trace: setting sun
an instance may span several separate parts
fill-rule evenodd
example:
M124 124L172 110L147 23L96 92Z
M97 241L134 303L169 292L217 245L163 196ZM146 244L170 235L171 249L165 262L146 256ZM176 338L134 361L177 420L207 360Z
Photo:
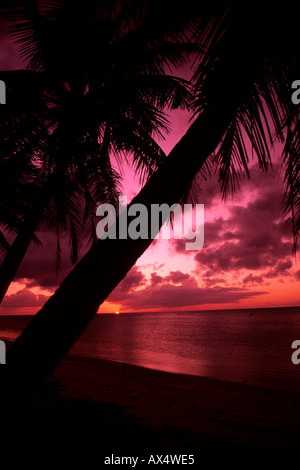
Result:
M119 311L116 311L115 314L118 315L119 315Z

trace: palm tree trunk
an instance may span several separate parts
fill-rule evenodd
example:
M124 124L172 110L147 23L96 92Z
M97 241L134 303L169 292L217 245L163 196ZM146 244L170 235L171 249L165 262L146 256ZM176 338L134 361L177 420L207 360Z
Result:
M44 208L39 201L38 207L32 209L29 215L23 223L19 232L11 246L10 246L4 259L0 267L0 305L8 289L15 276L32 240L34 234L41 220L41 218Z
M6 249L6 252L9 250L10 246L9 242L6 239L2 231L0 229L0 244L4 249L5 251Z
M97 312L99 306L120 282L151 243L152 239L124 240L107 239L98 241L71 272L8 351L6 367L9 375L5 390L13 403L27 402L31 399L41 383L48 377L78 339ZM145 205L149 211L151 204L177 204L186 192L195 176L208 157L214 152L235 115L239 106L253 82L252 66L260 62L259 54L253 48L252 34L244 30L244 25L238 17L238 31L230 31L229 40L223 36L225 43L222 74L220 79L211 84L213 91L209 97L209 101L205 109L189 128L187 132L171 152L166 161L149 180L131 204L139 203ZM243 36L246 42L242 41Z
M117 240L107 239L98 241L67 277L55 293L38 313L27 328L15 342L7 353L7 366L9 370L9 397L21 400L19 390L22 389L22 400L29 400L43 380L48 377L80 336L97 312L99 306L119 283L151 243L152 239L142 240ZM228 103L227 113L217 114L214 107L200 115L170 154L166 162L151 178L131 204L138 203L144 204L149 211L151 204L171 204L179 202L184 192L189 186L205 160L214 150L231 120L233 111L232 103ZM195 149L201 147L201 155L195 157Z

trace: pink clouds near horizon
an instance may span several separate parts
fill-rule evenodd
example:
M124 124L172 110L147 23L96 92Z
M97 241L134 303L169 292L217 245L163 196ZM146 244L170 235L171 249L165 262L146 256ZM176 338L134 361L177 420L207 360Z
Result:
M217 286L212 289L208 287L204 288L198 286L197 282L195 277L180 271L172 271L166 276L158 276L154 271L148 283L137 267L134 267L125 278L113 292L108 299L109 302L120 303L127 310L156 309L179 309L183 307L192 307L201 305L229 303L261 294L261 292L249 291L246 289L235 287L234 288ZM128 290L128 280L134 280L138 282L130 282L130 287Z
M151 266L143 264L147 257L146 253L139 262L141 271L148 274L147 278L143 277L143 283L127 291L127 299L121 284L111 295L108 300L115 304L119 303L126 310L162 308L210 308L211 306L223 308L261 306L284 306L300 304L298 284L300 278L298 257L292 255L292 238L290 228L282 218L282 177L279 164L274 164L274 171L267 174L260 171L256 165L252 167L250 180L244 180L240 191L236 194L232 201L221 202L219 185L210 181L206 184L210 190L205 194L206 187L204 183L200 202L206 206L204 247L197 252L185 251L185 240L169 240L167 253L165 248L165 265L174 266L172 259L176 259L177 271L170 269L169 274L160 275L159 270L151 271ZM162 255L157 257L157 261L164 259L161 249L158 245L156 250ZM180 280L179 284L174 281L174 275ZM206 201L208 193L211 199Z
M223 203L219 186L215 178L203 184L200 202L205 204L204 247L196 252L185 250L185 240L156 240L139 260L100 308L100 312L116 310L129 311L179 309L238 308L256 306L284 306L300 304L298 289L300 268L298 259L292 256L292 241L290 229L282 219L281 205L282 199L282 188L278 170L265 174L255 166L251 170L252 179L244 180L240 191L236 193L233 199ZM24 298L24 307L39 308L58 285L72 267L68 255L68 239L63 237L62 274L57 279L55 271L55 259L56 243L55 236L45 229L40 234L45 248L38 248L31 246L18 273L19 290L9 294L0 309L4 314L8 307L19 306Z

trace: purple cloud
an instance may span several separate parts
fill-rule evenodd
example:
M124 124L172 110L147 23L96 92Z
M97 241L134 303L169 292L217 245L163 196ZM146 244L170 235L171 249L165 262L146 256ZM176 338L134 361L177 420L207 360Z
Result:
M123 306L129 309L158 308L173 308L188 307L200 305L238 302L238 301L260 295L266 292L250 291L246 288L236 287L222 287L218 286L201 288L197 284L196 279L188 274L177 271L173 271L169 275L164 277L155 275L157 273L152 273L149 283L136 290L141 284L131 286L131 291L125 290L123 284L126 283L126 277L118 286L109 297L108 300L112 302L121 302Z
M36 295L28 289L23 289L13 294L5 297L1 305L1 308L5 308L36 307L40 307L47 301L48 297L43 295Z

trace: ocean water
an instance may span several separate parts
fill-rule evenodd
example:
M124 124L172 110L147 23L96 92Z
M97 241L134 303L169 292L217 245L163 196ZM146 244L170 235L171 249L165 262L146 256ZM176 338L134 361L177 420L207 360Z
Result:
M300 366L292 363L291 356L294 351L291 347L294 340L300 340L300 307L284 308L185 312L108 314L97 315L79 340L71 350L71 354L103 358L165 371L202 376L233 381L300 391ZM15 339L30 321L31 317L17 316L0 316L0 339Z

